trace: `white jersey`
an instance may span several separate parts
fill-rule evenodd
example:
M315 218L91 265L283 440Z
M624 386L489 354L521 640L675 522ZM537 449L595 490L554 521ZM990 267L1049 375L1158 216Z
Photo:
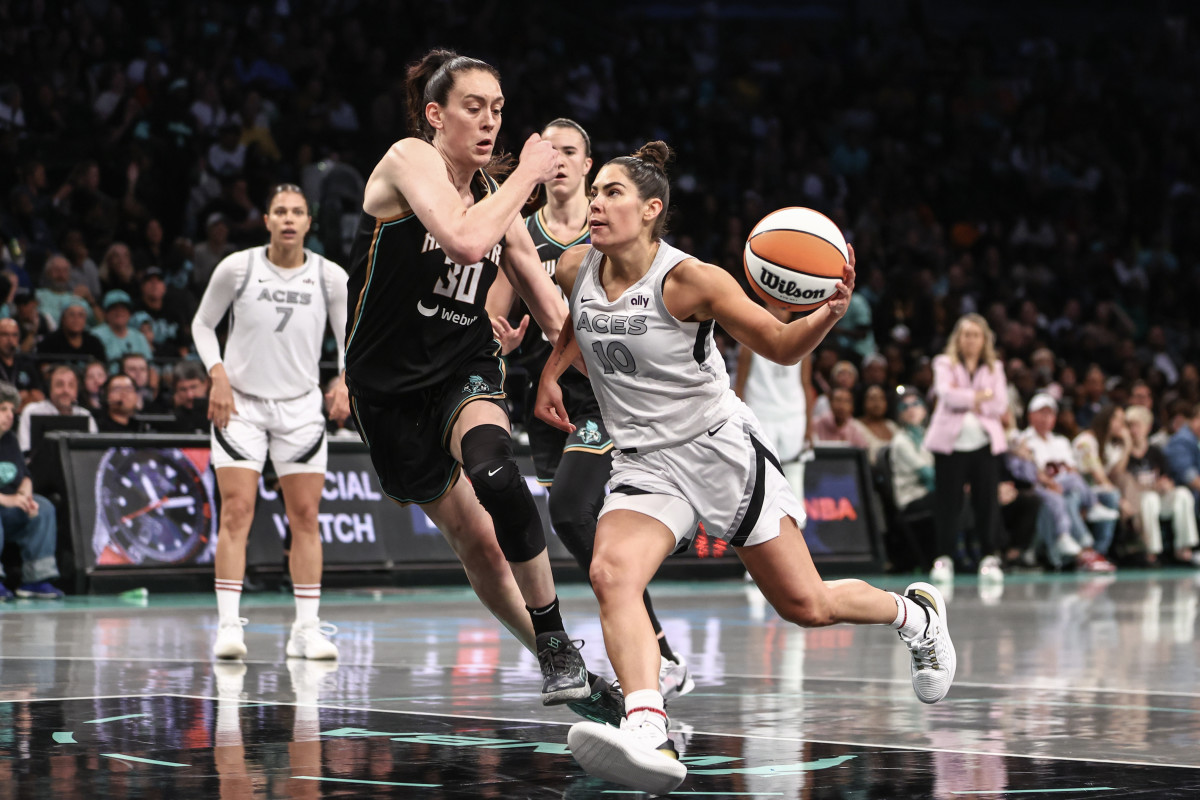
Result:
M193 322L193 336L198 353L208 369L223 361L231 386L240 393L270 400L296 399L319 387L319 365L327 320L337 338L338 370L344 369L344 343L347 302L347 274L340 266L306 250L303 266L285 269L268 262L266 245L233 253L216 265ZM214 329L228 310L231 316L223 360Z
M779 364L752 352L744 389L744 399L761 422L790 422L799 426L802 438L805 422L806 400L801 381L801 363L790 365Z
M598 274L603 255L593 248L585 255L575 282L570 304L571 319L605 423L617 449L627 452L645 452L685 442L723 423L742 405L730 388L724 361L712 338L713 321L698 323L680 321L671 315L663 301L662 286L669 271L689 256L662 241L647 274L613 301L609 301Z

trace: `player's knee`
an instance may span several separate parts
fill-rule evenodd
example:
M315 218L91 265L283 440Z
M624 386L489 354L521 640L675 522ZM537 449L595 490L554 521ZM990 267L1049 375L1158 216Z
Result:
M523 562L532 559L545 549L545 536L540 518L530 492L514 458L511 437L504 428L494 425L480 425L464 434L461 444L463 463L477 498L493 519L497 540L507 560L511 562Z
M812 628L829 626L836 621L830 604L819 594L808 594L790 598L775 607L783 619L804 628Z
M243 538L247 535L253 518L254 510L254 497L244 497L232 496L222 498L220 513L220 522L222 529L222 535L230 535Z
M616 561L606 556L603 552L597 551L593 556L588 573L595 595L600 603L617 602L639 600L645 586L630 578L631 572Z
M317 498L306 498L289 503L286 510L287 515L294 532L310 531L317 528L319 517L319 497Z

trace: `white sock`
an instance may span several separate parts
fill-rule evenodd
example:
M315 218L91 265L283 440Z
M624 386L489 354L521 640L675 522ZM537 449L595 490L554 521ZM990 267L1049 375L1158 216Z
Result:
M663 696L658 690L648 689L631 692L625 696L625 705L627 712L627 717L631 723L639 724L648 722L658 728L666 736L667 720Z
M215 586L218 607L219 619L221 624L234 624L239 618L239 607L242 590L242 581L215 579Z
M294 584L294 595L296 607L296 623L317 622L321 590L321 584Z
M897 606L897 615L890 627L899 631L900 635L906 639L911 639L923 633L928 623L928 617L925 609L909 598L893 592Z

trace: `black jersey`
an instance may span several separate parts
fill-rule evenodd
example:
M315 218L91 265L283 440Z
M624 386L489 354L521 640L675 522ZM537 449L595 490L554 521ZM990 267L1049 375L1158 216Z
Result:
M505 242L502 238L482 261L467 265L453 264L415 214L381 220L363 212L351 251L349 275L346 350L346 384L355 395L382 406L399 394L430 388L457 373L457 368L483 349L494 346L494 336L484 304L497 270ZM471 187L477 201L496 190L498 184L481 169Z
M590 231L585 227L572 241L564 242L557 239L547 230L543 221L543 212L540 210L525 218L525 225L530 234L544 268L553 281L558 260L568 248L590 242ZM519 347L509 355L509 359L529 371L535 380L542 370L555 344L548 341L540 327L531 317L524 337ZM512 323L517 324L526 312L523 302L518 302L518 308ZM560 288L560 294L566 299Z

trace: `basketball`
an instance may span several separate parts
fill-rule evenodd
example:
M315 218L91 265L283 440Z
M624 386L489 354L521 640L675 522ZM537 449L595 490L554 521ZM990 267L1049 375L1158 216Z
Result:
M746 273L755 292L769 304L792 311L812 311L827 302L834 296L836 283L842 279L844 265L850 260L845 239L835 224L823 214L804 207L789 207L774 211L762 219L749 234L744 250L744 264Z

